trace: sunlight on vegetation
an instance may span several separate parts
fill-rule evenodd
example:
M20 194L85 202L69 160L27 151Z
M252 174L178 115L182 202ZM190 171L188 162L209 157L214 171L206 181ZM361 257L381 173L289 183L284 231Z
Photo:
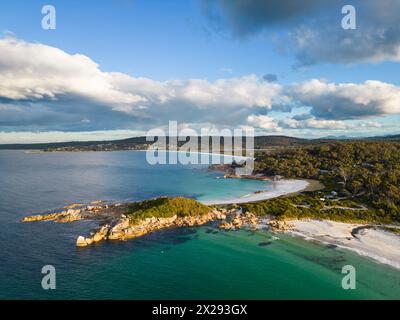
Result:
M204 215L210 212L210 207L200 203L196 200L179 197L173 198L163 197L160 198L131 203L128 207L127 212L131 224L134 224L144 219L153 217L158 218L168 218L176 215L179 217Z

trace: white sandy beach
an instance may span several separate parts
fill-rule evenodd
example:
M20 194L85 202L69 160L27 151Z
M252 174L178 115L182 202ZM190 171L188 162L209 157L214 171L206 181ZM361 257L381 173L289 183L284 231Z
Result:
M389 265L400 270L400 236L376 227L364 228L367 225L359 224L344 223L326 220L306 219L304 220L293 220L289 222L294 226L294 231L290 231L291 235L300 236L308 240L312 240L327 244L335 245L339 248L350 250L360 255L369 257L381 263ZM266 200L288 194L302 191L308 187L309 182L304 180L282 180L280 181L272 182L272 189L261 192L248 195L238 198L227 200L219 200L203 201L203 203L208 205L221 204L236 204Z
M305 189L309 184L309 182L302 180L280 180L282 181L271 182L271 190L266 190L262 192L250 194L242 197L233 199L225 200L218 200L202 201L205 205L226 204L238 204L243 203L260 201L269 199L292 193L299 192Z
M336 246L356 252L361 255L369 257L381 263L387 264L400 270L400 236L390 232L377 228L362 228L357 232L353 229L365 226L366 225L344 223L325 220L305 219L307 220L293 220L289 222L294 225L295 231L290 232L294 235L301 236L309 240L314 240L328 244L336 245Z

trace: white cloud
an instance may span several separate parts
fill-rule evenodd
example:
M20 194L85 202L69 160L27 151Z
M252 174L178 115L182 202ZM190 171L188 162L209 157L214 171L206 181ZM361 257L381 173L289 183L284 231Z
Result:
M271 109L273 98L279 94L281 89L280 85L264 82L254 75L228 79L222 79L211 82L202 79L180 80L161 82L145 78L136 78L122 73L101 71L99 66L92 60L86 56L78 54L71 55L59 49L42 44L30 43L10 38L0 40L0 97L14 101L41 100L56 102L61 99L79 98L81 104L87 102L100 104L109 107L113 110L136 116L147 118L156 117L161 109L164 114L166 106L180 107L182 114L188 109L198 110L200 118L202 110L210 108L249 108L258 107Z
M293 118L286 118L278 122L280 126L286 129L306 129L329 130L348 130L360 128L382 128L383 126L381 123L373 121L361 121L351 122L332 120L328 120L312 118L302 120L298 120Z
M303 104L312 108L311 113L319 118L332 119L355 119L388 114L396 114L400 113L400 88L392 84L379 81L368 80L361 84L347 83L342 83L338 84L316 79L312 79L303 83L292 86L289 90L293 99Z
M264 115L249 115L247 119L247 121L248 125L268 131L277 132L281 131L281 129L276 121L276 120L271 117Z
M347 125L344 121L326 120L321 120L313 118L304 120L298 120L291 118L286 118L279 123L284 127L290 129L318 129L341 130L348 129L352 126Z
M103 72L98 65L88 57L78 54L69 54L59 49L42 44L30 43L10 38L0 39L0 128L6 131L13 131L22 128L26 131L94 131L116 129L133 129L142 131L166 125L170 119L196 127L206 124L211 127L237 127L251 125L267 132L281 132L283 128L287 129L348 130L356 128L348 120L400 113L400 88L392 84L370 80L360 84L350 83L335 83L314 79L298 84L283 86L273 82L266 81L255 75L209 81L205 79L173 80L163 82L141 77L133 77L127 74L116 72ZM265 114L271 110L285 112L297 107L309 107L311 114L303 114L279 121ZM357 125L366 128L380 128L382 124L372 121L367 121Z
M15 100L25 100L56 99L60 96L70 94L109 104L123 105L142 102L146 99L134 93L117 90L110 79L110 75L101 71L96 63L86 56L78 54L70 55L59 49L41 44L30 43L10 38L0 39L0 97Z

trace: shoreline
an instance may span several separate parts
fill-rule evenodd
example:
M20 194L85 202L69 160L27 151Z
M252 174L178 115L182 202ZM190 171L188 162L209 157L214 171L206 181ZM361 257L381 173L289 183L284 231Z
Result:
M201 216L191 216L183 218L179 218L175 215L169 218L146 218L134 225L130 224L124 209L127 204L120 203L112 205L96 201L90 206L79 204L73 204L65 207L64 211L41 215L23 217L22 222L49 221L65 223L81 220L87 220L98 221L100 228L87 232L91 235L83 236L78 236L76 246L81 247L105 240L118 240L123 241L141 236L161 229L174 227L199 226L212 221L219 221L219 228L227 230L247 229L252 230L266 230L276 233L283 233L310 241L314 241L321 245L330 245L343 250L351 251L355 254L366 257L382 264L388 265L396 269L400 270L400 235L386 229L400 229L399 225L387 225L337 222L329 220L305 219L298 220L294 219L278 220L271 216L256 216L250 212L243 213L241 209L210 208L209 213Z
M369 224L343 223L330 220L304 219L300 220L285 220L292 226L292 230L286 232L290 235L300 237L310 241L315 241L321 244L332 245L338 248L350 251L361 256L367 257L379 263L388 265L396 269L400 269L400 236L394 233L384 230L385 225Z
M264 177L263 179L260 178L259 180L271 181L273 187L273 190L264 190L260 192L256 192L237 198L222 200L214 199L216 200L199 201L206 205L221 205L238 204L252 202L256 202L270 199L275 198L282 196L297 193L305 190L310 186L310 182L303 180L292 179L276 181L272 181L268 177ZM239 179L254 179L254 177L245 177Z
M321 244L328 244L338 248L351 251L357 255L364 256L383 264L400 269L400 235L384 230L384 226L375 224L345 223L326 220L309 219L297 220L288 220L282 221L271 219L273 217L258 217L259 222L264 218L271 220L267 225L268 229L274 232L284 232L290 235L317 242ZM149 218L143 221L141 225L133 226L129 225L121 210L126 205L122 203L108 205L104 202L99 205L92 201L92 206L76 205L78 207L83 206L87 209L76 209L74 205L66 206L63 212L37 216L25 217L24 222L51 220L58 222L71 222L79 220L98 220L101 227L88 237L79 236L77 240L77 246L84 246L107 239L114 240L123 240L140 236L163 228L201 225L210 221L221 220L221 229L233 229L238 228L255 217L245 218L247 214L243 214L239 208L232 213L236 218L225 219L229 212L214 208L207 216L187 219L179 219L175 216L171 219L159 219ZM216 205L228 205L262 201L307 191L319 190L324 187L322 183L316 180L296 179L285 179L274 181L271 177L255 174L248 176L236 176L228 174L226 178L231 179L252 179L269 182L271 189L258 191L244 196L222 200L218 199L202 201L200 203L211 206ZM252 221L253 228L256 223Z

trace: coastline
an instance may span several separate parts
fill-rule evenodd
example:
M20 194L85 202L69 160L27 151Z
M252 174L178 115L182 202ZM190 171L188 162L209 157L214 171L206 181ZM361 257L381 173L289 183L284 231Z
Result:
M146 219L141 225L130 226L120 210L123 209L124 204L100 204L92 203L87 205L66 206L64 211L57 213L27 217L22 221L27 222L47 220L52 220L58 222L71 222L79 220L99 220L100 228L94 231L89 235L78 237L77 245L82 246L108 239L113 240L123 240L140 236L163 228L201 225L214 220L221 220L222 229L235 229L249 226L248 222L254 218L242 213L240 209L227 212L220 209L211 211L207 216L202 217L179 219L175 217L171 219ZM352 251L358 255L365 256L384 264L400 269L400 236L384 230L376 225L355 224L313 219L278 221L268 217L263 217L271 220L267 226L270 231L285 232L291 235L334 246L338 248ZM262 190L243 196L231 199L198 201L206 205L220 205L241 204L266 200L298 193L305 191L312 191L319 190L324 187L320 181L301 179L282 179L275 182L273 178L257 174L246 176L235 176L224 170L218 170L226 173L226 179L253 179L270 182L270 190ZM294 226L292 228L281 228L280 223ZM255 228L256 223L251 222L250 228ZM259 222L263 220L262 216L258 218ZM267 227L262 223L260 227Z
M293 228L287 233L294 236L298 236L310 241L315 241L320 243L334 246L341 249L349 250L358 254L372 259L380 263L389 265L400 270L400 236L394 233L384 230L384 226L372 224L363 224L345 223L328 220L304 219L302 220L287 220L286 222L291 224Z
M260 192L254 193L237 198L226 200L217 200L200 201L204 204L209 205L219 205L238 204L261 201L295 193L303 191L309 187L310 183L306 180L302 180L288 179L289 180L271 181L273 190L264 190ZM270 180L266 178L261 180ZM241 179L247 179L246 177Z

